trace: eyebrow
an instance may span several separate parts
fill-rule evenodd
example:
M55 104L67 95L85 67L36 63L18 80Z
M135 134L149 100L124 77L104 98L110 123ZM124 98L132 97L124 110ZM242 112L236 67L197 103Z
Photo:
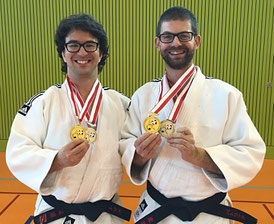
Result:
M70 40L66 43L81 43L78 41L74 40Z
M87 40L89 41L81 42L83 43L100 43L94 40ZM75 40L70 40L66 43L80 43L81 44L82 43L80 42Z
M166 31L161 34L174 34L171 32Z
M164 32L160 34L176 34L183 33L187 32L188 33L193 31L183 31L176 33L171 32L167 31Z

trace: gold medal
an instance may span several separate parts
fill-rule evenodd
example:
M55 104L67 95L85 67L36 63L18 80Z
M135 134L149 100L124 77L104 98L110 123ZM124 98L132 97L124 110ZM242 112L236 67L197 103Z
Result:
M82 126L78 125L74 127L73 127L70 132L70 136L71 140L72 140L76 139L81 138L85 139L86 137L86 131Z
M88 140L89 144L93 144L96 140L97 134L95 129L91 127L88 127L86 130L86 139Z
M144 129L146 132L155 133L159 131L161 124L160 120L157 118L153 116L150 116L144 120L143 125Z
M166 138L167 138L168 135L174 133L175 131L175 129L174 122L170 120L165 120L161 122L161 126L159 131L160 135Z

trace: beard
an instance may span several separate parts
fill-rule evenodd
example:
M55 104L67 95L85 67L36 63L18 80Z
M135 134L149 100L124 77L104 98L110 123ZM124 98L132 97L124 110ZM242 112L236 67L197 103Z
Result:
M173 48L166 49L165 51L161 51L161 54L163 59L168 66L173 69L178 70L188 67L189 65L192 61L194 54L195 50L194 46L193 49L183 48L182 47L176 48L173 47ZM170 56L169 52L172 50L175 50L180 51L184 50L185 52L185 53L184 57L176 59L174 59Z

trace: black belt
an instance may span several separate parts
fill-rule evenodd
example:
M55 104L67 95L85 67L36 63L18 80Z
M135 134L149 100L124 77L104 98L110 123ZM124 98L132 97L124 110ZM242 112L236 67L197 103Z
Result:
M50 195L51 196L42 196L45 201L55 209L53 209L38 215L34 217L34 224L46 224L71 214L80 215L84 215L88 219L93 222L100 216L102 212L106 212L113 215L125 220L130 221L131 211L112 202L111 200L102 200L91 203L92 202L78 203L74 203L70 204L60 200L57 200L54 196Z
M221 200L222 202L226 195L225 193L218 193L210 197L200 201L187 201L180 197L168 198L163 195L151 185L151 184L148 180L147 185L147 191L151 198L161 205L161 206L143 218L136 222L136 224L154 224L159 222L165 218L172 214L179 218L180 220L185 221L190 221L194 220L197 215L202 212L217 216L234 220L238 221L242 223L255 224L257 223L257 219L246 213L237 209L224 205L220 204Z

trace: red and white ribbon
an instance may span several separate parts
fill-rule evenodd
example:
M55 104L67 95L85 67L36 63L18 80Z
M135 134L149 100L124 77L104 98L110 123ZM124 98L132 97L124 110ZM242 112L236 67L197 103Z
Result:
M84 103L77 88L70 80L68 76L67 77L67 82L68 86L67 89L69 93L69 98L74 109L75 114L78 118L80 123L86 117L87 121L93 125L97 124L96 123L98 114L102 99L102 87L98 79L95 82L85 102ZM90 115L88 111L93 101L94 101L91 112L91 114Z
M193 80L194 76L195 75L191 75L186 81L184 85L181 87L183 88L182 91L176 100L170 114L168 119L176 123L177 117L184 100L191 84Z
M168 92L162 97L163 87L163 79L161 82L161 89L159 98L158 102L151 111L151 112L155 114L159 114L159 113L176 94L181 90L180 94L176 100L168 119L173 121L176 122L177 116L182 104L185 97L193 79L193 74L195 70L195 68L193 64L187 69L187 70L176 82Z

